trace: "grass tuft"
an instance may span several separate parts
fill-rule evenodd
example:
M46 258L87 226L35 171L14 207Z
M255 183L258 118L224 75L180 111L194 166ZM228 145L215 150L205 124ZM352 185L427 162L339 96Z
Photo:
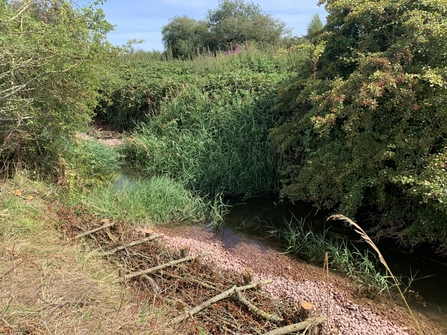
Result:
M327 220L340 220L346 222L349 226L353 227L355 232L357 232L364 241L370 245L377 254L380 261L389 273L395 284L404 303L407 308L418 331L420 335L424 335L423 334L422 330L418 321L414 315L401 289L397 278L393 275L391 270L386 262L379 249L362 228L356 223L347 217L340 214L332 215Z
M125 219L128 223L157 225L164 224L187 222L191 223L205 220L207 209L206 204L192 192L185 190L181 184L167 177L162 176L148 179L128 180L124 180L103 187L99 187L88 193L76 197L73 201L79 201L87 208L104 217L119 219Z

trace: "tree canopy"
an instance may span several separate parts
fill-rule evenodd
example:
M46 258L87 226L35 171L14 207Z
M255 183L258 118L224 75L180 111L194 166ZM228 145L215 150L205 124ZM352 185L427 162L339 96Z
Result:
M221 0L217 9L208 11L206 20L200 21L189 18L186 16L173 18L162 30L163 40L166 51L172 51L174 57L179 58L187 58L197 49L207 48L211 51L226 50L230 49L230 43L236 45L236 43L243 44L250 41L255 41L259 46L277 45L288 32L284 23L263 12L260 6L253 3L248 3L242 0Z
M328 0L319 2L324 4L328 13L327 23L310 49L309 58L296 78L282 88L281 105L276 109L287 121L272 131L271 137L283 162L282 169L284 184L283 193L291 198L311 201L320 206L340 211L347 215L355 215L363 205L383 213L376 225L377 235L388 234L413 244L425 241L439 241L447 245L447 175L445 171L447 164L447 33L447 2L440 0Z
M60 0L53 1L43 0L30 1L0 2L0 117L1 121L0 138L0 157L3 163L18 161L41 165L45 163L54 167L55 160L61 153L58 143L61 137L70 137L91 120L93 107L96 103L99 75L112 49L106 41L106 33L113 28L105 19L102 11L91 6L75 7L68 1Z
M207 42L209 38L209 34L207 25L205 21L198 21L185 16L180 17L176 16L166 25L162 29L162 39L166 50L169 50L175 58L186 58L192 54L198 49L200 50L207 45Z

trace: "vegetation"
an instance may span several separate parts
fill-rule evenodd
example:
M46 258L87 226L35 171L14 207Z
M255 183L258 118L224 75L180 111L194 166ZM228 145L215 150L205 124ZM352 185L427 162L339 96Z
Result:
M180 223L187 222L191 223L205 221L207 213L207 206L202 200L191 192L184 189L180 183L175 182L167 177L135 180L131 181L125 178L121 177L121 179L110 185L96 188L91 192L86 193L81 196L81 199L79 195L74 196L74 204L79 203L93 212L97 212L100 216L117 219L125 219L128 224L139 224L154 225Z
M392 284L388 279L388 273L382 271L378 266L378 259L371 252L367 250L363 252L348 242L346 237L339 236L331 234L330 229L326 229L321 232L314 232L310 223L309 225L303 217L299 219L293 216L290 220L284 220L283 225L268 225L265 227L267 235L283 244L285 248L285 253L290 253L314 263L323 263L327 254L329 262L329 266L334 270L345 275L353 280L359 291L365 294L373 296L385 292L389 293Z
M178 59L187 59L199 52L207 51L213 53L220 51L232 50L230 45L242 44L249 42L253 42L263 48L274 45L278 46L288 32L284 23L263 12L260 6L253 3L248 3L243 0L221 0L217 9L209 11L206 20L201 20L197 21L186 16L173 18L168 24L163 27L162 32L165 51Z
M214 196L222 192L226 195L253 194L274 190L277 182L276 169L276 156L267 143L268 130L273 126L274 122L269 112L276 102L275 88L285 75L276 69L273 62L263 55L251 54L247 59L241 59L248 56L236 55L229 61L230 65L245 61L252 62L254 68L244 65L242 70L232 65L232 71L196 75L192 81L182 83L183 90L170 99L164 99L159 105L159 109L149 122L138 125L123 151L130 163L148 176L166 175L182 183L186 188L195 190L201 194Z
M92 6L77 7L65 0L12 1L0 0L0 157L3 173L19 166L36 178L47 175L58 182L59 197L68 203L78 205L97 215L136 224L162 224L222 219L223 197L230 195L249 196L279 190L285 199L311 201L314 205L353 216L363 207L378 216L371 226L377 237L395 237L412 245L427 241L438 243L447 251L446 167L447 163L446 50L447 6L444 1L381 0L377 1L322 0L329 14L325 27L315 15L304 38L284 38L287 32L283 23L262 12L259 6L241 1L221 1L217 9L209 11L205 21L196 21L187 17L175 17L162 29L165 53L114 49L106 42L106 34L111 28L102 11ZM287 252L297 253L311 261L320 260L328 251L333 266L354 278L362 277L364 286L382 291L388 287L370 254L353 249L344 241L329 243L325 231L321 235L307 232L302 221L285 223L285 230L274 233L288 244ZM32 197L4 197L0 221L14 212L14 224L2 225L0 235L12 245L14 236L42 236L44 210L28 206ZM76 138L75 134L87 129L95 113L96 118L121 131L127 131L125 144L118 148L107 148L95 141ZM110 182L124 164L136 170L142 178L128 182Z
M114 334L117 329L134 334L147 332L148 326L153 334L174 333L161 315L166 315L170 307L144 304L134 298L140 293L126 285L117 284L116 265L97 256L97 250L93 250L85 243L74 243L67 241L67 236L63 236L61 227L65 224L85 221L90 224L99 221L99 217L81 210L75 214L67 215L70 211L59 201L61 194L55 186L35 179L33 174L22 171L9 180L1 183L0 212L0 261L2 286L0 298L1 322L0 328L3 333L25 334L29 333L78 334Z
M311 201L318 206L338 211L352 217L362 206L383 214L374 224L378 237L392 236L415 245L424 241L447 244L447 208L445 202L447 175L444 170L447 163L445 134L447 130L446 87L446 17L447 6L444 1L358 1L333 0L323 1L329 14L324 29L313 42L309 52L309 59L281 90L281 101L276 110L286 121L271 131L271 138L280 157L283 184L282 194L292 199Z
M91 118L98 94L98 74L102 72L103 66L112 55L112 49L106 41L106 34L112 27L105 19L102 11L89 6L74 8L70 2L62 0L54 1L43 0L27 2L10 2L2 0L0 6L0 158L5 166L19 163L48 171L57 166L61 144L65 140L72 137L76 131L86 127Z

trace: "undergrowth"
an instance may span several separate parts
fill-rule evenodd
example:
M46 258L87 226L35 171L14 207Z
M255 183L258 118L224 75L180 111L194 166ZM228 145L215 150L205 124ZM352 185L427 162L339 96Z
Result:
M61 231L61 220L77 220L79 217L62 217L58 214L65 205L59 201L63 197L60 189L42 181L37 180L34 174L24 171L15 173L15 178L1 181L0 215L0 333L9 334L114 334L118 333L142 334L151 328L151 334L165 334L170 332L165 316L159 314L160 306L144 305L138 298L140 293L129 287L117 284L118 272L114 265L96 256L96 252L83 243L71 243ZM142 323L140 316L143 311L147 315ZM95 220L93 215L89 220Z
M314 232L306 222L305 218L297 219L294 215L290 220L284 220L281 229L268 224L266 231L268 236L274 238L284 244L286 249L284 253L291 253L299 256L311 262L323 263L326 253L328 254L329 264L333 269L345 275L353 280L360 291L372 295L385 292L389 293L392 283L389 279L388 273L381 271L378 266L378 259L373 253L367 250L362 251L347 242L347 238L333 238L330 232L330 227L320 232Z
M192 192L185 189L180 183L176 182L168 177L154 177L147 179L130 180L123 178L113 183L103 186L95 188L91 191L76 195L71 200L72 204L78 202L87 208L99 215L116 219L120 218L125 219L129 223L155 225L186 222L191 223L205 220L207 211L207 204L199 197Z

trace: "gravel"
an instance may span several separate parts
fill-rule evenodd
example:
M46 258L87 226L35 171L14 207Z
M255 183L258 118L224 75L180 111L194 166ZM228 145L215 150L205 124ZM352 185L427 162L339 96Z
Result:
M413 334L406 326L398 325L386 316L387 312L401 321L403 316L411 327L410 317L396 307L384 306L378 309L373 301L362 304L353 301L353 296L348 290L349 286L344 279L332 274L326 279L322 269L310 265L285 255L261 242L239 236L230 231L219 236L204 228L195 226L171 229L161 228L156 230L165 234L164 239L167 246L176 249L184 245L190 245L190 254L195 255L204 252L211 251L212 255L206 258L206 262L211 262L222 269L234 271L241 273L245 268L250 267L255 271L255 280L273 279L273 283L263 287L273 298L282 299L292 299L298 306L304 301L311 302L317 312L327 317L326 330L332 334L385 335Z

